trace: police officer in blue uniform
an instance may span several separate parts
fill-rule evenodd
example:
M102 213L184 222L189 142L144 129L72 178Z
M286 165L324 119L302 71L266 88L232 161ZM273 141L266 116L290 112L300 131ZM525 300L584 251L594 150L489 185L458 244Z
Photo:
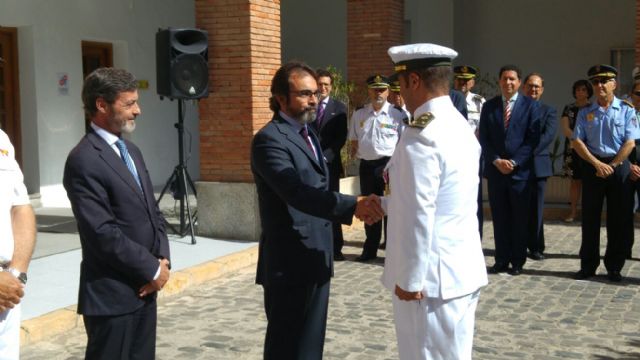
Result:
M588 70L588 76L592 83L596 100L593 104L581 109L578 114L573 136L573 146L579 156L585 160L582 199L582 241L580 251L581 268L575 275L576 279L583 280L595 276L600 260L599 248L600 222L603 202L606 197L607 203L607 242L604 263L610 281L617 282L622 281L621 270L624 265L628 246L633 238L633 212L632 189L629 179L630 167L628 157L635 145L635 140L640 134L634 108L630 103L621 100L615 96L617 69L608 65L595 65Z

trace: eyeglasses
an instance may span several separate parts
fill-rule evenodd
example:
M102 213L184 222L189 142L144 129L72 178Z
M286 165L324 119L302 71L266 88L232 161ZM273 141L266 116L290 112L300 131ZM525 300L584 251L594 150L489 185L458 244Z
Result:
M634 90L633 95L638 96L640 96L640 91L635 91Z
M290 93L292 93L296 94L301 97L305 98L309 98L313 96L314 96L319 99L320 91L302 90L298 90L300 91L290 91Z
M384 87L386 88L370 88L375 92L384 92L388 90L388 88Z
M593 79L592 78L591 83L596 86L600 84L604 85L605 84L614 79L608 78L601 78L599 79Z

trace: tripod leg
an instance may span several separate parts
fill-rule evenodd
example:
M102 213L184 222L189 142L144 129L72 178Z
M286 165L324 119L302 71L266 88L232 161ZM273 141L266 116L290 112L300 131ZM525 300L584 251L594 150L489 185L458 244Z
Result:
M159 206L161 200L166 193L171 184L178 175L177 173L177 169L174 169L171 176L170 176L162 190L159 197L156 202Z
M193 219L189 202L189 194L187 184L187 178L188 174L186 170L183 166L182 171L182 179L185 191L184 194L184 199L186 199L187 214L188 214L190 232L192 241L191 244L196 244Z

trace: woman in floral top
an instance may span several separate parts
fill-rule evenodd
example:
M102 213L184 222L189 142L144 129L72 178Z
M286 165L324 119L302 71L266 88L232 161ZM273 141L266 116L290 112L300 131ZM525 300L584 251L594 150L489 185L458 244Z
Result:
M589 100L593 94L593 88L589 81L583 79L577 81L573 84L572 91L575 102L565 106L560 122L561 128L565 136L564 159L563 171L565 176L571 176L570 191L570 198L571 210L569 215L565 218L565 222L573 222L577 215L577 205L578 199L581 193L582 163L583 161L571 145L571 139L577 116L580 109L590 104Z

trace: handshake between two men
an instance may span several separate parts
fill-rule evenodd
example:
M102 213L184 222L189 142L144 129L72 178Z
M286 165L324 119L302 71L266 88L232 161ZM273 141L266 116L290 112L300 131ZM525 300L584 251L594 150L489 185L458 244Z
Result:
M356 209L354 215L360 220L364 222L368 225L371 225L381 220L385 215L382 205L381 198L374 194L367 196L358 196L357 201Z

